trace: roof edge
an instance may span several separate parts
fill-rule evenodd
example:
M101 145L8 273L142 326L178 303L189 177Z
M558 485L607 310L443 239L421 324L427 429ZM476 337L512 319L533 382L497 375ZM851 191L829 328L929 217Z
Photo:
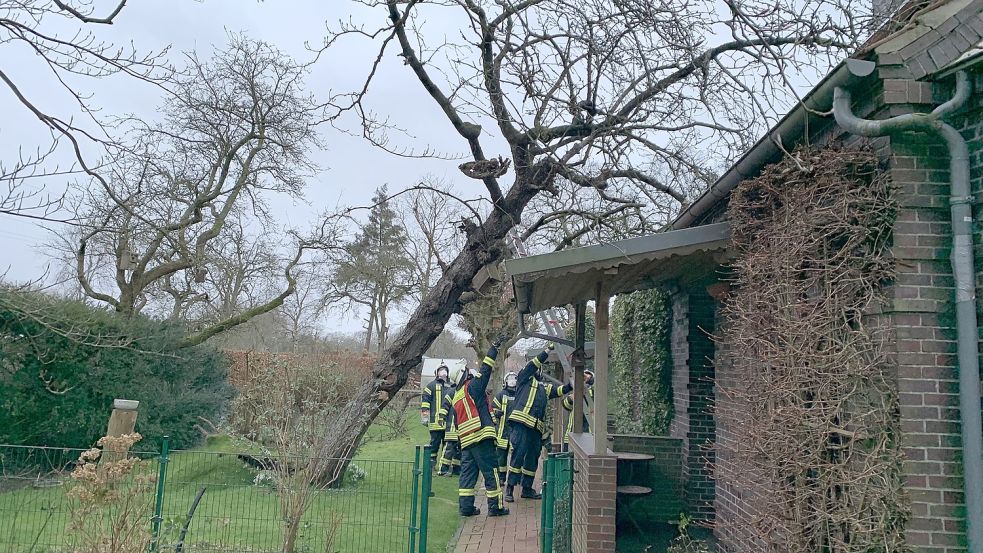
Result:
M847 58L841 62L822 80L787 114L763 136L707 190L688 206L670 223L669 230L676 230L688 228L711 208L724 198L742 181L754 175L760 167L782 153L779 143L788 144L794 141L785 138L801 135L810 111L827 111L832 103L833 90L837 87L850 87L870 77L876 68L876 62L853 58Z

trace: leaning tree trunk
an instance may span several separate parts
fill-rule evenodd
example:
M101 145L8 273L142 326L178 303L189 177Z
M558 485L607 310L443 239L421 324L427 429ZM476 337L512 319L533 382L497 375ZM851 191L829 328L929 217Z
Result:
M471 224L464 229L467 239L465 246L414 312L403 329L381 355L373 369L372 379L368 380L358 389L327 430L319 452L322 480L329 485L339 484L358 444L378 414L407 382L410 371L419 365L423 355L442 331L452 315L461 309L461 294L471 289L472 280L481 268L500 259L504 252L504 237L520 218L522 210L541 188L529 185L523 186L517 183L480 226Z

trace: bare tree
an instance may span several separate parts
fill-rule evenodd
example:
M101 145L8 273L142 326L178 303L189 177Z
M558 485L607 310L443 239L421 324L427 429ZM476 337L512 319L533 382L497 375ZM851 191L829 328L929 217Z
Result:
M414 297L420 300L424 298L429 290L441 276L449 261L460 249L461 235L458 231L457 227L465 217L465 213L454 199L451 193L452 188L446 183L432 177L427 177L419 187L401 198L400 206L403 216L403 225L407 234L404 251L411 264L410 282L415 284Z
M149 304L167 299L176 317L199 305L208 325L189 341L197 341L280 306L296 285L292 270L300 260L304 245L297 239L286 261L272 260L268 243L248 239L244 230L247 216L269 225L264 199L270 192L300 196L305 177L315 168L305 155L308 148L318 145L316 126L321 108L301 89L304 69L267 44L232 36L230 46L206 62L189 53L187 68L171 77L161 123L127 121L133 129L92 177L75 189L72 199L78 219L85 222L74 241L73 262L77 279L86 296L129 316L140 312ZM243 306L257 273L268 280L273 265L284 272L285 289L260 303Z
M326 439L324 452L335 457L360 438L373 418L406 381L408 373L453 314L462 310L461 297L481 267L499 260L506 251L502 240L522 219L527 207L569 188L600 200L584 221L589 221L623 204L650 203L649 196L686 202L686 190L678 184L708 180L706 167L724 163L742 151L766 119L793 99L786 76L823 68L855 44L863 29L862 6L847 0L802 0L705 2L613 0L586 2L570 0L363 0L359 3L378 9L387 22L376 29L343 24L336 36L368 37L378 42L378 54L364 85L345 98L334 98L341 118L350 113L368 141L400 155L433 155L432 149L396 143L398 109L377 115L370 104L374 78L393 53L405 63L407 75L423 88L446 119L445 128L459 136L472 160L461 165L462 173L483 183L490 207L485 215L463 225L465 243L377 363L374 380L357 393ZM456 20L458 33L429 34L422 23L439 12Z
M125 8L126 0L121 0L102 6L70 0L0 0L0 77L0 84L10 91L15 101L11 111L21 108L50 132L51 140L45 147L28 146L18 151L17 159L0 161L0 214L20 216L36 219L65 221L56 215L61 193L45 194L43 185L45 181L98 170L99 164L86 159L82 153L92 147L100 148L113 142L100 120L95 116L98 106L91 105L91 98L80 92L78 86L80 79L96 79L119 74L128 75L158 87L170 72L162 57L167 51L140 53L133 46L121 47L99 39L96 29L113 23ZM11 69L15 63L20 70L25 64L35 65L51 77L53 88L69 101L58 104L63 113L46 111L18 84L16 74ZM74 164L59 166L55 161L65 159L56 152L63 143L67 146Z
M277 311L281 328L286 334L289 339L292 351L296 353L302 341L307 342L316 341L321 337L322 331L319 324L326 313L330 299L327 288L321 275L327 271L319 264L307 264L299 269L296 277L298 282L295 293L289 297Z

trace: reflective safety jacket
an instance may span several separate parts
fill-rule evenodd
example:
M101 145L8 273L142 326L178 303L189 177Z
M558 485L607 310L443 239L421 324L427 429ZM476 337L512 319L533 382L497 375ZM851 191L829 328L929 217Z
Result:
M454 417L453 404L453 399L456 389L452 384L444 387L444 395L441 404L441 415L444 422L445 435L444 438L445 441L459 441L458 432Z
M567 418L566 430L564 434L564 443L568 445L570 433L573 432L573 398L569 395L563 397L562 404L563 408L571 414ZM585 431L589 431L589 419L587 415L587 408L586 404L583 413L583 427ZM586 395L585 400L585 404L588 398L592 401L594 397L594 390L592 385L585 390Z
M493 402L493 414L497 422L496 441L496 446L503 449L507 448L509 444L509 436L507 432L507 418L511 411L515 398L514 391L510 391L506 388L504 388L495 395Z
M434 379L424 389L421 401L421 414L428 417L428 421L427 426L429 430L434 431L445 430L445 419L446 413L443 408L442 403L449 386L439 379Z
M453 415L457 428L460 444L462 448L468 447L484 440L495 439L496 431L486 391L494 367L498 349L492 346L484 359L481 369L481 374L476 377L468 377L456 391L453 400Z
M522 424L528 427L538 429L541 433L545 428L545 421L546 409L548 400L565 396L572 388L572 383L560 386L538 380L535 375L547 359L549 352L544 350L521 370L517 377L517 384L514 404L508 417L509 421Z

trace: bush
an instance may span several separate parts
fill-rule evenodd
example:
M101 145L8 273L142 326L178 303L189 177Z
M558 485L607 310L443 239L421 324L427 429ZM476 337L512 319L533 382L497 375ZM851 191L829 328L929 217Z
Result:
M186 332L178 325L161 323L142 317L127 318L111 312L94 309L79 302L52 298L38 293L0 288L0 443L86 447L104 435L113 399L122 398L141 401L136 430L146 437L142 448L158 448L162 435L170 435L173 448L191 448L203 437L195 427L201 416L212 420L220 416L233 392L227 382L226 363L223 354L210 346L177 347Z

